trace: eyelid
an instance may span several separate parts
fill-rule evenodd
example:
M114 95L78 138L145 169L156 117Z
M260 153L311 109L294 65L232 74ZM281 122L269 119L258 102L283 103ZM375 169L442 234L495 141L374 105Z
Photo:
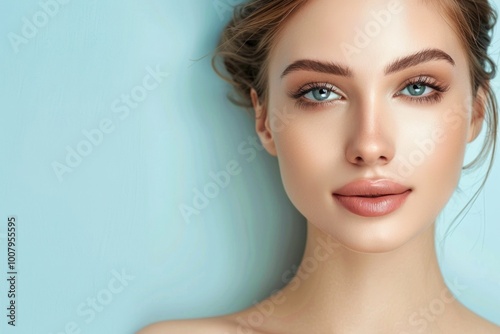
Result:
M310 92L315 89L325 89L329 90L338 95L342 97L344 97L344 95L342 91L336 86L330 83L326 82L309 82L298 89L294 91L289 91L288 94L291 98L298 99L302 97L306 94Z
M405 80L398 90L396 94L396 95L400 95L399 93L406 88L411 85L420 84L422 84L435 90L436 91L443 93L449 90L449 86L442 82L432 77L433 76L425 75L422 74Z
M431 76L425 75L420 75L406 80L403 84L402 88L400 88L394 96L405 99L410 102L415 103L436 103L440 102L443 98L445 93L449 90L450 86L445 83L439 81ZM415 85L416 84L420 84L427 87L431 88L433 90L431 92L425 95L419 96L414 96L403 94L402 95L402 91L406 89L411 85Z
M291 98L295 100L295 104L297 108L302 109L309 109L320 108L329 105L335 104L345 98L345 94L336 86L330 83L326 82L309 82L298 89L294 91L289 91L288 94ZM326 89L341 97L337 99L323 101L319 101L315 102L311 99L307 99L303 96L316 89Z
M450 87L448 84L437 79L430 75L420 74L404 81L403 83L394 95L394 97L399 97L415 103L426 103L439 102L443 97L444 93L448 91ZM288 96L296 101L296 106L300 108L309 108L322 107L335 104L346 99L346 95L335 85L328 82L310 82L301 86L300 89L288 91ZM321 101L315 102L309 99L305 99L303 96L315 89L326 89L340 96L342 98L319 102ZM409 86L415 84L422 84L432 89L432 92L424 96L414 97L400 93Z

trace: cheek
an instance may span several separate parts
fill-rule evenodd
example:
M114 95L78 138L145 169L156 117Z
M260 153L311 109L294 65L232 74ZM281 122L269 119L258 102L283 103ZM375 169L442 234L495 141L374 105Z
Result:
M420 189L426 195L420 198L433 198L436 215L442 209L457 187L461 174L464 158L467 139L468 110L462 109L439 114L442 115L435 124L430 128L428 133L425 137L415 141L416 145L414 148L423 158L423 163L419 166L415 165L415 176L412 180L417 188L420 183L420 185L426 185Z
M468 130L470 119L470 115L471 111L464 108L456 109L449 108L442 116L440 124L433 132L432 139L436 144L436 154L438 161L438 165L443 169L453 171L457 174L460 174L461 166L462 168L467 142Z
M345 159L342 141L343 135L336 126L337 122L321 117L309 117L305 115L298 115L281 130L272 133L275 140L282 181L289 198L299 211L303 212L305 203L310 203L313 198L315 203L327 200L330 187L335 184L335 180L342 176L338 172Z

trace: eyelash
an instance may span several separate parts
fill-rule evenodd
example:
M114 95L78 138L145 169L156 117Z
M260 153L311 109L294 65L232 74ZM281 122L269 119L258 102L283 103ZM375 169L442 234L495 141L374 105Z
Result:
M296 100L296 107L301 108L316 107L329 105L339 100L332 100L324 102L312 102L304 98L304 94L305 95L314 90L319 89L325 89L338 95L342 96L339 91L334 85L327 83L316 82L312 82L305 85L301 87L298 91L294 92L289 92L290 97Z
M402 97L418 103L437 103L441 101L443 97L443 94L449 90L449 86L440 83L436 80L428 76L421 75L415 78L408 79L404 84L403 89L399 90L395 96L400 96ZM401 91L412 85L422 85L429 88L433 89L433 92L425 96L419 97L411 97L406 95L402 95Z
M442 84L430 77L422 75L417 77L406 80L401 88L395 96L404 98L416 103L437 103L441 101L444 93L448 91L449 87ZM309 108L329 105L338 101L345 99L338 89L338 88L331 84L320 82L314 82L304 85L295 92L289 92L290 97L296 100L296 107L301 108ZM338 95L342 98L323 102L314 102L304 99L304 96L310 92L319 89L325 89ZM420 97L409 97L411 96L401 94L402 91L412 85L421 85L433 89L433 92L427 95Z

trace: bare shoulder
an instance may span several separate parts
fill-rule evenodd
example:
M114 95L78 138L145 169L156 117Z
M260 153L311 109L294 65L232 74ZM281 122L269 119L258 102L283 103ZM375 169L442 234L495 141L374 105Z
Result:
M500 334L500 326L497 325L490 322L483 318L481 318L477 320L475 330L476 333L493 334Z
M185 334L236 334L241 333L241 328L239 333L238 330L238 324L226 317L216 317L212 318L207 318L183 320L165 321L152 324L138 331L136 334Z
M465 312L459 313L459 317L455 319L453 331L457 333L466 333L489 334L500 334L500 326L497 325L489 321L468 309L465 307Z

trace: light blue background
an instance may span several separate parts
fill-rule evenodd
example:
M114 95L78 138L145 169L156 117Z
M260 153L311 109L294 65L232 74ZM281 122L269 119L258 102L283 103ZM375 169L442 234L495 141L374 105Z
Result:
M209 316L241 310L282 285L281 274L300 261L305 235L304 220L290 204L282 188L276 160L262 151L242 154L237 150L254 132L251 117L225 100L229 87L214 74L210 66L210 56L223 26L231 14L224 8L234 0L193 0L183 1L137 0L113 1L70 1L59 8L36 33L15 51L9 40L9 33L22 34L23 16L31 20L42 10L38 1L0 2L0 125L0 222L1 314L0 333L65 333L65 328L73 323L84 333L131 333L149 323L161 320ZM500 325L500 214L499 203L500 165L497 161L486 187L467 217L445 243L446 254L439 253L446 279L466 287L459 296L466 306ZM18 326L14 329L6 325L6 220L10 214L18 217ZM201 189L211 181L210 172L219 172L235 159L241 169L205 208L185 221L178 207L183 204L192 205L194 188ZM83 132L98 128L107 118L113 127L81 162L59 180L53 169L53 162L65 163L68 146L74 149L86 139ZM127 116L119 100L122 94L138 93L149 70L158 68L168 74ZM467 185L478 177L463 177L464 195L456 196L442 216L445 222L454 217L471 192ZM87 301L98 296L108 303L92 316ZM129 276L125 283L114 280L118 271ZM496 61L500 49L497 37L492 53Z

